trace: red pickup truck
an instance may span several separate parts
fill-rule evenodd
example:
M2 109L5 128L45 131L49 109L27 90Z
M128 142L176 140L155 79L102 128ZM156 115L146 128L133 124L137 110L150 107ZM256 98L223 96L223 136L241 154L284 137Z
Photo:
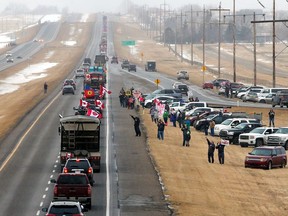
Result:
M89 209L91 209L91 199L92 189L88 178L86 174L82 173L62 173L58 176L57 180L53 179L50 180L51 183L55 183L54 190L54 196L53 201L59 200L70 200L68 201L74 200L78 201Z

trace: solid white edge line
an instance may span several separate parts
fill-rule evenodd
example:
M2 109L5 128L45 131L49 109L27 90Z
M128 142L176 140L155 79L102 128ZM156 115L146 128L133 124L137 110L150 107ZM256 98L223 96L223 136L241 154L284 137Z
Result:
M110 174L109 165L109 113L109 94L105 93L107 94L106 101L106 126L107 124L106 133L106 216L110 216L110 177L109 172ZM109 68L107 63L107 72L106 76L107 82L107 88L109 91L109 81L108 83L109 77Z

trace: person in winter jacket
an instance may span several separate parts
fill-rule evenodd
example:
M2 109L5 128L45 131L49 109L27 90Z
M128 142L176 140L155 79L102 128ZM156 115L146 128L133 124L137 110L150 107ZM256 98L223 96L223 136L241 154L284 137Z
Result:
M210 163L214 163L214 156L215 146L214 141L211 141L207 138L206 138L208 146L208 162Z
M177 115L175 111L176 110L172 110L171 114L170 115L170 120L172 123L174 127L176 127Z
M169 113L166 109L163 114L163 119L166 126L167 126L168 122Z
M134 128L136 135L137 136L141 136L140 124L140 120L139 117L135 117L131 115L130 115L134 121Z
M165 124L162 119L159 119L157 125L158 132L157 133L157 137L160 141L160 139L163 140L164 140L164 134Z

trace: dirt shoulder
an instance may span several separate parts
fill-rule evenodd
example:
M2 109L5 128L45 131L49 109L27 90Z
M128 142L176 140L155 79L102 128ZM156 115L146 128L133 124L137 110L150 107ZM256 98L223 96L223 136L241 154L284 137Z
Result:
M204 134L192 129L191 147L182 147L182 131L177 127L173 127L170 123L165 130L165 137L164 141L158 140L156 136L157 127L151 120L147 109L140 113L147 136L147 143L165 186L164 192L167 196L173 207L177 215L265 215L284 215L287 210L285 206L287 197L287 190L288 183L286 179L287 169L274 169L269 171L258 169L244 169L244 157L252 148L242 148L236 145L227 146L225 150L225 165L219 165L216 151L215 154L216 161L213 165L208 163L207 154L208 149ZM147 36L146 32L142 31L138 25L129 21L129 19L123 17L114 23L115 29L115 36L114 43L117 54L123 58L127 58L141 66L146 59L156 59L159 73L164 73L175 76L175 71L181 68L189 68L193 73L192 79L194 84L201 84L203 80L203 75L198 67L183 63L170 52L167 47L156 43ZM267 125L268 115L268 110L259 108L246 108L237 107L230 109L233 111L245 111L249 113L257 112L263 114L263 123ZM287 122L286 117L288 113L286 109L276 110L276 126L286 126ZM121 40L127 40L127 38L133 38L137 44L132 53L129 47L121 47ZM214 75L206 73L205 78L212 80ZM219 137L208 137L215 141L219 141ZM140 52L144 53L144 59L141 59Z

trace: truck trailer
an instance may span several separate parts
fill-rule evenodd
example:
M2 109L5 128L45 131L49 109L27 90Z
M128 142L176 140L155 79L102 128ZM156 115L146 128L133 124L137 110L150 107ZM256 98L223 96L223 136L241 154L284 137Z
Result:
M61 171L65 164L67 159L73 157L87 157L92 167L94 172L100 172L100 163L101 159L100 148L100 120L95 117L80 115L74 115L60 118L59 134L61 137L61 144L60 155Z

